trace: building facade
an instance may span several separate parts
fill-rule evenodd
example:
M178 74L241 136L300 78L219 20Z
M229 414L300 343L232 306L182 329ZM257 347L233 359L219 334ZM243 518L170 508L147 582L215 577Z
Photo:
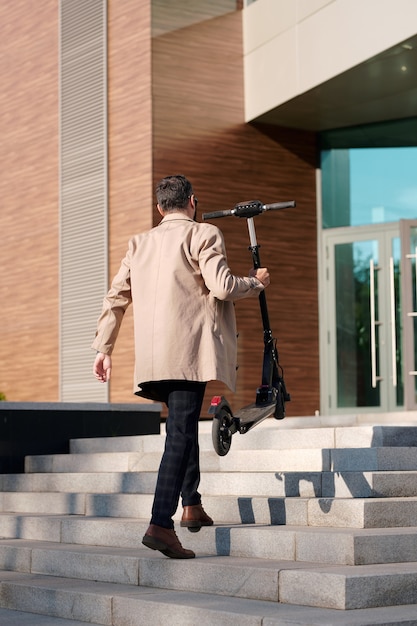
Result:
M417 5L411 0L257 0L244 6L234 0L194 1L144 0L39 0L33 13L24 0L0 0L2 66L0 104L2 169L1 178L1 314L0 389L10 401L57 401L132 402L133 353L131 312L127 312L115 352L112 385L98 385L90 373L94 356L90 348L103 295L126 250L129 236L158 223L153 187L160 178L171 173L185 173L193 183L202 213L231 208L238 202L257 198L264 203L295 200L297 208L266 213L255 220L262 262L270 268L272 282L267 292L269 315L292 401L287 405L287 416L357 412L389 412L415 409L414 321L417 196L414 191L416 129L414 84ZM208 384L206 407L212 394L225 393L234 408L253 402L262 367L263 336L258 301L236 303L239 338L238 390L233 395L216 382ZM224 231L229 263L235 273L246 273L251 263L246 222L232 217L215 222Z

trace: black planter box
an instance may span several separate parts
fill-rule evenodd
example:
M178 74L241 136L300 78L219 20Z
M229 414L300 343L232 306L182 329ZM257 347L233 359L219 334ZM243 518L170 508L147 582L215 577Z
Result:
M161 404L117 404L95 403L24 403L0 401L0 473L24 473L24 458L28 455L60 454L69 452L70 439L102 437L160 434L160 420Z

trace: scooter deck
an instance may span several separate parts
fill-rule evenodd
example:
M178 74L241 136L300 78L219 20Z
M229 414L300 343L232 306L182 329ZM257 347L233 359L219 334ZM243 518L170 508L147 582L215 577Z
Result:
M234 415L234 419L238 422L238 429L241 434L245 433L256 424L265 419L273 415L275 410L276 404L275 402L262 405L260 405L253 403L244 407L238 411L238 415Z

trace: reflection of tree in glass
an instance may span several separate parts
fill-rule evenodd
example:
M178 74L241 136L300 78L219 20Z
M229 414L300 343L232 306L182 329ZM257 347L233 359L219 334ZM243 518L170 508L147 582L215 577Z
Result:
M374 242L370 241L340 244L335 251L336 289L337 347L337 364L338 406L375 406L379 401L379 392L372 389L370 368L371 358L370 325L370 272L369 265L373 255ZM375 287L377 291L377 281Z
M357 348L357 370L358 374L357 383L357 392L358 406L376 406L379 402L379 390L371 387L371 373L370 369L371 357L371 326L370 303L371 292L370 291L370 262L373 255L370 253L366 253L357 245L354 268L355 301L356 340ZM375 319L378 320L378 269L374 270L374 293ZM378 330L378 325L376 331L375 343L376 347L376 361L378 362L379 351Z

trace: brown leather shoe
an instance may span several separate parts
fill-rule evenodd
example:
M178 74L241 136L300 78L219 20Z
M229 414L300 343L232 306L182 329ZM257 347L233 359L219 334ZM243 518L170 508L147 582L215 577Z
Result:
M160 551L167 557L177 559L185 559L194 558L195 554L192 550L184 549L179 540L174 530L151 524L145 534L142 540L143 545L152 549Z
M205 512L202 505L198 503L198 505L185 506L180 524L181 527L186 527L192 532L198 532L202 526L209 526L213 525L213 521Z

